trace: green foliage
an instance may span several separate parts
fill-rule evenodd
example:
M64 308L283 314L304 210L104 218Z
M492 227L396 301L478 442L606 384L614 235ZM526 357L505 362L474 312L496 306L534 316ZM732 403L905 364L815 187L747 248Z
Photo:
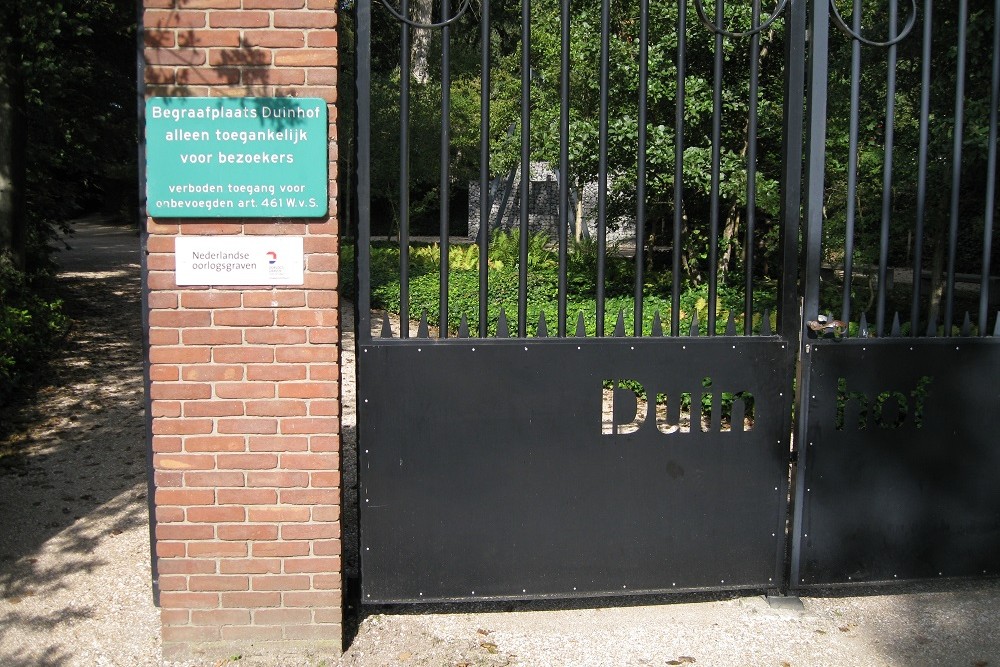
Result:
M688 9L684 123L683 202L674 202L674 176L677 25L677 3L661 3L650 6L647 177L647 233L663 241L677 208L683 208L685 284L699 284L708 273L708 228L712 141L714 38ZM745 239L748 170L746 156L748 135L750 40L728 39L723 42L725 86L721 143L720 226L732 220L733 238L719 241L736 252L721 261L723 279L737 273L745 245L752 241L764 272L779 268L776 244L767 243L779 217L783 103L783 28L780 20L761 36L758 151L756 179L757 239ZM609 118L609 226L615 227L622 216L634 216L638 141L639 20L637 6L618 3L611 7ZM372 194L376 220L391 221L387 234L392 234L400 218L399 166L400 98L399 25L386 11L373 11L372 111ZM599 0L583 0L571 4L569 182L576 191L598 175L600 12ZM491 5L491 80L488 172L491 178L515 169L520 161L522 46L518 2ZM430 78L425 84L412 77L409 96L409 217L413 229L425 229L444 205L440 197L441 31L433 31L429 60ZM479 70L481 41L479 16L473 8L451 30L451 191L459 191L479 175L481 79ZM557 0L537 0L531 4L531 122L528 130L532 160L558 164L560 103L561 21ZM751 18L750 4L726 7L726 25L731 29L748 29ZM353 92L346 84L340 92L348 102ZM341 137L349 140L351 128L344 124ZM351 40L349 18L344 31Z
M710 268L710 193L712 186L715 39L687 4L682 201L674 201L675 102L677 98L678 2L650 5L647 172L647 245L670 243L670 223L679 211L682 220L681 275L670 276L661 271L646 281L682 281L685 290L705 282ZM888 225L888 266L912 266L915 246L924 10L921 5L913 32L897 46L892 184L883 203L883 175L887 162L887 48L860 47L859 117L853 261L857 274L852 289L852 322L875 305L871 266L879 260L882 224ZM718 222L736 232L718 242L720 281L733 284L742 274L743 253L750 244L755 252L754 277L773 282L780 273L782 146L785 135L785 14L760 35L755 230L754 239L746 236L750 97L751 39L722 39L723 75ZM980 273L984 230L994 9L986 2L969 5L961 169L955 266L958 273ZM952 191L959 3L933 3L926 207L921 223L924 228L923 269L940 277L949 243ZM612 2L610 18L609 169L612 176L608 219L634 213L637 176L639 45L638 4ZM847 239L852 40L830 26L822 263L844 265ZM569 180L572 188L596 180L598 155L600 0L575 0L570 6ZM491 14L490 176L516 169L520 159L521 49L519 3L492 3ZM530 160L558 164L561 103L561 4L556 0L534 0L531 4ZM375 105L373 169L387 169L372 182L375 200L398 205L398 168L399 25L378 9L373 14ZM452 175L455 188L478 174L480 24L475 5L452 29ZM441 30L433 34L431 81L414 87L411 100L411 218L437 213ZM861 0L862 33L879 41L889 37L887 2ZM584 249L571 255L571 292L593 295L593 255ZM611 257L607 289L610 297L630 293L630 267ZM753 3L726 3L724 21L729 31L749 30ZM839 277L824 284L820 308L840 316L842 284ZM889 310L909 311L908 302L890 297ZM786 224L797 225L801 213L788 210ZM992 257L1000 253L1000 235L993 234ZM909 8L899 6L898 26L908 19ZM551 283L541 279L538 290L550 290ZM854 20L845 4L845 20Z
M876 282L872 274L882 249L880 238L883 223L888 227L888 265L912 267L915 233L918 223L924 228L923 269L941 272L934 259L946 253L953 193L956 85L959 3L933 3L932 59L927 100L928 104L926 184L923 219L917 216L923 62L922 10L913 32L899 44L894 97L892 183L887 199L882 189L887 157L887 52L883 49L862 48L858 106L859 115L856 188L853 209L848 197L849 185L851 94L850 66L832 72L829 80L824 237L824 261L837 266L845 262L848 214L854 213L853 262L862 277L855 277L852 320L873 309ZM987 182L988 132L992 64L993 8L985 3L969 3L962 145L955 271L969 273L980 273ZM865 0L862 14L864 35L889 35L887 4ZM831 62L849 64L853 43L836 30L830 40ZM840 315L841 294L836 289L822 295L821 306ZM893 300L890 295L889 310L910 311L907 297ZM993 257L1000 249L998 239L994 234ZM996 201L994 214L1000 216L1000 201Z
M674 201L676 127L674 121L676 96L677 3L655 3L650 6L649 85L647 97L647 232L665 238L677 207L683 210L685 284L701 283L708 271L712 141L714 39L689 10L686 34L687 60L685 86L683 202ZM635 214L638 138L639 25L637 5L613 4L610 15L608 166L610 175L609 224L614 227L619 216ZM597 180L600 94L599 61L601 37L601 9L599 0L582 0L571 5L570 58L570 180L574 187ZM746 215L748 171L746 157L748 134L750 40L726 39L723 44L725 78L722 114L720 202L720 229L727 217L739 221L733 238L719 242L734 245L737 252L721 267L724 277L738 267L746 241L741 230ZM777 245L759 243L778 222L781 162L783 79L783 33L780 21L761 36L758 151L756 182L757 255L763 266L777 252ZM558 165L559 143L561 36L560 4L555 0L532 2L532 114L530 132L532 159ZM520 93L520 44L500 56L494 73L495 99L517 99ZM518 162L520 129L519 108L510 109L506 125L517 129L513 137L493 134L491 160L494 168L513 169ZM750 27L750 4L726 6L726 24L731 29Z
M24 247L17 250L27 256L29 266L40 266L71 218L92 210L133 218L137 193L137 129L135 95L135 4L130 0L7 0L0 7L0 84L10 90L13 116L0 118L2 123L15 122L15 131L22 133L24 155L14 157L23 162L25 183L16 182L25 195L22 218L14 222L21 227ZM0 169L7 167L6 156L0 156Z
M596 298L596 280L599 252L597 239L582 239L572 243L567 259L568 269L568 281L571 291L577 294ZM634 262L620 254L617 248L612 245L605 257L605 267L606 275L605 294L611 297L631 295L634 287Z
M558 254L544 234L533 234L528 238L527 319L525 328L528 335L537 335L539 320L543 315L550 334L556 331L558 320ZM500 311L504 311L511 331L517 331L519 272L519 236L515 233L494 233L490 242L488 273L488 332L495 334ZM588 336L595 336L597 324L595 279L598 255L596 244L589 242L572 244L567 257L567 332L575 333L578 316L582 313ZM479 300L478 246L452 246L449 250L449 296L448 329L456 332L464 314L472 331L478 328ZM409 284L410 314L416 320L424 310L431 325L441 325L440 300L440 248L436 245L410 248ZM606 258L606 294L604 326L606 336L613 332L621 312L627 335L631 335L634 327L634 262L613 249ZM371 253L372 307L399 313L400 308L399 248L375 246ZM664 332L669 333L671 310L669 273L658 271L648 275L643 300L643 332L649 335L658 312ZM709 308L707 285L684 288L681 294L679 313L682 334L688 335L693 318L697 317L700 333L706 334ZM728 316L732 312L739 332L743 330L743 293L735 288L721 287L718 294L716 333L724 333ZM755 312L774 308L776 286L772 284L755 295ZM353 249L346 249L343 255L346 268L353 257ZM760 328L759 313L751 326L756 330Z
M68 324L66 317L62 313L61 300L47 298L39 294L40 284L47 276L29 276L15 268L7 255L0 253L0 398L5 397L18 383L27 371L45 357L47 353L65 332Z
M441 103L442 89L439 75L424 83L411 82L409 94L409 213L411 224L418 229L426 229L436 226L441 206ZM392 223L387 228L379 227L378 231L394 233L400 221L400 71L398 67L372 78L371 101L372 108L371 173L374 206L391 213L385 218ZM449 189L462 190L470 180L478 179L479 170L480 118L480 79L474 68L462 66L463 54L459 47L458 60L451 78L450 96ZM510 100L497 100L493 110L507 113L492 115L492 133L503 134L507 128L500 125L515 107ZM341 130L349 136L351 128L345 127ZM430 60L439 63L439 56Z

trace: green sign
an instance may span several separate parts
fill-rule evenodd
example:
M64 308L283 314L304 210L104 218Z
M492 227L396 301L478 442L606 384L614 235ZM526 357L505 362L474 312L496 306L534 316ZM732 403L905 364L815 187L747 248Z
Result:
M221 98L157 97L148 100L146 106L147 209L151 217L319 217L326 215L328 203L328 126L326 101L318 98Z

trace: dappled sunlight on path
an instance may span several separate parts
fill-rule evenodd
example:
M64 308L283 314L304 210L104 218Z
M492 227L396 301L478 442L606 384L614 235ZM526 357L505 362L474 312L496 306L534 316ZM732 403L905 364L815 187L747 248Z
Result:
M150 666L159 662L159 625L151 594L142 375L142 359L138 236L129 229L89 221L78 224L79 233L68 240L72 249L59 254L59 291L72 324L64 345L37 378L0 411L0 583L0 663L6 667L94 665Z

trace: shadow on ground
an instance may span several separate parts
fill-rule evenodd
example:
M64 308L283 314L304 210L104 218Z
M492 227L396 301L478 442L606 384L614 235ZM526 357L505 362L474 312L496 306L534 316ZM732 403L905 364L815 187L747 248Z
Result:
M80 240L73 252L60 254L61 269L56 286L72 324L64 345L25 388L0 409L0 569L0 665L66 665L73 657L58 646L33 646L30 653L12 652L19 644L11 635L27 629L36 634L93 616L97 612L88 600L77 600L71 607L31 604L33 598L49 600L65 589L73 577L90 575L106 562L95 554L99 547L128 531L148 524L144 435L138 237L126 229L102 225ZM133 244L122 244L123 233L135 239Z

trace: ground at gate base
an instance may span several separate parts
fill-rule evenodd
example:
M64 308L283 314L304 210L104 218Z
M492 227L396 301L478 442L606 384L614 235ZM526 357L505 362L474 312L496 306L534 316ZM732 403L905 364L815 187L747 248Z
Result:
M71 251L60 253L60 281L73 324L67 344L28 399L0 407L0 667L144 667L162 664L158 616L150 594L137 234L95 219L78 224ZM593 667L690 665L707 666L1000 666L1000 580L972 582L935 582L877 595L869 588L803 598L802 610L773 608L760 596L606 600L525 605L509 603L463 607L369 609L355 618L352 641L342 656L313 653L265 654L260 646L247 645L239 652L168 664L172 667L273 666L373 667L378 666L474 667L513 666ZM352 401L353 386L344 385L345 402ZM351 341L346 340L344 364L350 363ZM351 485L351 471L345 469L345 484ZM345 435L352 430L345 413Z

